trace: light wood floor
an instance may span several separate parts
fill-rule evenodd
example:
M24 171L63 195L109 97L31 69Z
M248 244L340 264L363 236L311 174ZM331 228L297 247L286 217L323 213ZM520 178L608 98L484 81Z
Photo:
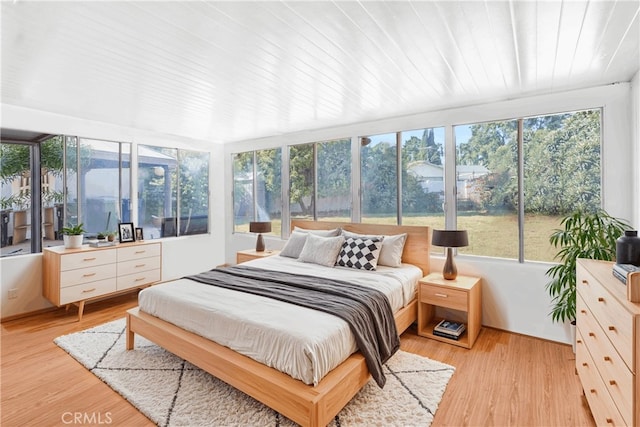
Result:
M433 426L594 426L593 422L574 369L574 356L570 347L484 327L472 351L416 336L415 329L410 329L402 335L402 349L456 366L456 370L436 414ZM82 321L78 323L74 308L68 313L63 309L2 323L1 346L1 426L6 427L20 426L91 425L140 426L153 424L119 395L54 344L53 338L123 317L125 310L136 305L136 293L124 296L88 305ZM77 415L82 422L71 422Z

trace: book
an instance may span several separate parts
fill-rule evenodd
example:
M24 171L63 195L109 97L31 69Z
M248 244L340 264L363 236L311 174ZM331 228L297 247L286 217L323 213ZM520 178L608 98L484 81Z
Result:
M444 319L438 323L434 328L434 332L436 331L450 335L459 336L466 328L465 324L451 321Z
M442 332L435 330L433 331L433 335L442 337L458 341L459 339L462 334L458 335L454 335Z
M92 241L89 243L90 247L104 247L115 246L116 244L116 242L110 241L112 242L106 241Z

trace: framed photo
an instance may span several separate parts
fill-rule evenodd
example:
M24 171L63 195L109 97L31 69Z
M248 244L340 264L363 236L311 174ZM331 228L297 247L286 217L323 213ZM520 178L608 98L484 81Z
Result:
M118 229L119 233L119 240L121 243L130 242L135 242L135 237L133 223L119 223Z
M137 227L135 229L135 239L136 241L140 241L144 240L143 235L143 228Z

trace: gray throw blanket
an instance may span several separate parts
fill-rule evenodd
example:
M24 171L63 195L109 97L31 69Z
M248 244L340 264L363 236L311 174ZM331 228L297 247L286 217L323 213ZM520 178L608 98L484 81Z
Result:
M382 388L386 380L381 366L400 348L400 342L392 310L386 296L380 291L337 280L267 270L244 266L220 268L185 278L203 283L271 298L325 312L339 317L346 321L355 337L358 348L364 356L369 370L378 385Z

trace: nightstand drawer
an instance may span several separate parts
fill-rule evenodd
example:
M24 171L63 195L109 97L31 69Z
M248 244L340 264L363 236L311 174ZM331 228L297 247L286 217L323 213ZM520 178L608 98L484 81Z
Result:
M468 298L468 293L464 291L460 290L436 286L429 284L420 283L420 302L436 305L442 307L460 310L467 310Z

